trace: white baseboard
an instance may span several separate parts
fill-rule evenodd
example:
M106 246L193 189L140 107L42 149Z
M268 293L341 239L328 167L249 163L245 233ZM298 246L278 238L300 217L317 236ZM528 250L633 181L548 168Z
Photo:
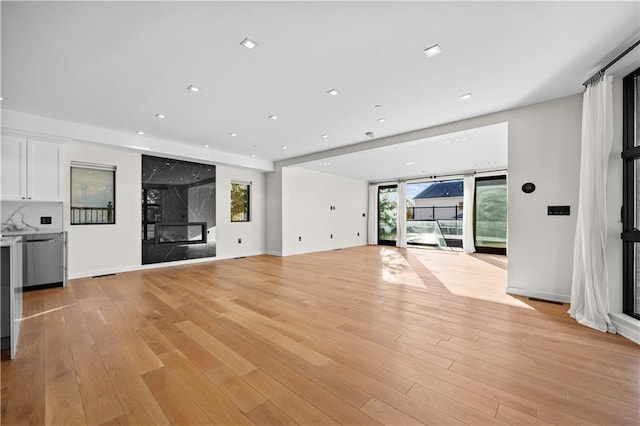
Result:
M265 251L264 254L274 256L282 257L282 252L280 251Z
M570 295L566 295L547 292L533 291L528 289L524 289L508 286L506 288L506 293L509 294L522 296L551 301L557 302L568 303L570 302Z
M632 317L622 313L610 313L609 316L613 323L616 328L616 332L626 338L639 345L640 345L640 321Z
M215 257L192 259L170 262L166 262L142 265L132 265L120 267L73 273L69 273L68 279L77 279L105 275L143 270L169 267L174 266L178 266L223 260L233 259L239 257L248 257L267 254L265 251L260 251L234 255L236 256Z

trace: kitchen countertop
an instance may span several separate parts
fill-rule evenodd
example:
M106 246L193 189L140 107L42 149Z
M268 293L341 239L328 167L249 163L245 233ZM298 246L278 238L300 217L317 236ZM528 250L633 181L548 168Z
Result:
M19 236L2 236L2 238L0 238L0 246L5 247L9 247L19 241Z
M44 234L55 234L65 232L67 232L61 229L45 229L39 230L27 229L22 230L12 231L2 231L2 237L13 236L33 235Z

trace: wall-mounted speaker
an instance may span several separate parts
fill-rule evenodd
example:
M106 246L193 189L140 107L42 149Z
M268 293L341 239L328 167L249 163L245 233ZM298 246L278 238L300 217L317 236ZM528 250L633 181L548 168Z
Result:
M535 184L530 182L526 182L528 183L524 183L521 188L523 192L528 194L534 192L536 188Z

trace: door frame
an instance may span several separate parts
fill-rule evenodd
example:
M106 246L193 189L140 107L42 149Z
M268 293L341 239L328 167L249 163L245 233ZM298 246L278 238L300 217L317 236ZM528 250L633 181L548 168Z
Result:
M502 174L500 175L484 176L480 177L476 177L474 181L474 188L473 223L473 234L475 250L478 253L492 254L503 255L507 255L507 247L501 248L494 247L478 246L476 238L477 236L476 228L477 214L476 206L477 194L477 181L487 181L492 180L503 179L507 182L506 185L508 191L508 179L507 174ZM507 221L508 219L508 210L507 212ZM508 208L508 200L507 202L507 210ZM508 227L508 221L507 224Z

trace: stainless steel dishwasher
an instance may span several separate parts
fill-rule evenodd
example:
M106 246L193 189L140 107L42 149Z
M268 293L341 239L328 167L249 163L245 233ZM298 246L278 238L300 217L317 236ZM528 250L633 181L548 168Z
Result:
M43 234L24 235L24 279L23 286L25 291L49 287L62 286L64 278L64 233L43 233Z

